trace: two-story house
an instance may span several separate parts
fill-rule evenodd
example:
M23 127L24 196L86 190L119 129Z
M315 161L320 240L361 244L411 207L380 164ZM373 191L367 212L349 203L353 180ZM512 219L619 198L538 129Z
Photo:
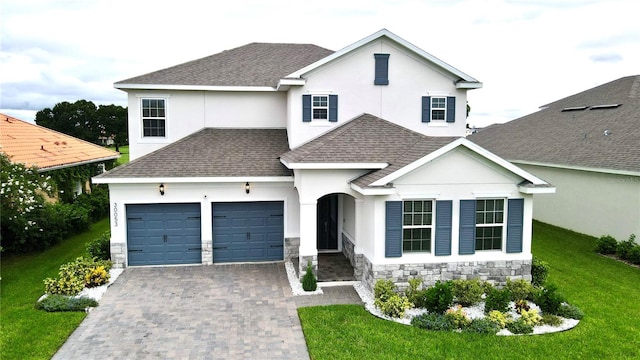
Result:
M483 86L477 80L384 29L336 52L313 45L253 43L197 60L115 83L115 87L128 93L130 147L131 162L93 179L110 185L112 258L118 266L276 261L299 257L300 269L310 262L317 268L318 252L342 252L351 261L357 279L372 287L376 279L389 278L399 283L420 275L428 284L440 279L476 277L503 283L507 277L530 279L531 255L532 194L554 192L553 186L465 139L467 91Z

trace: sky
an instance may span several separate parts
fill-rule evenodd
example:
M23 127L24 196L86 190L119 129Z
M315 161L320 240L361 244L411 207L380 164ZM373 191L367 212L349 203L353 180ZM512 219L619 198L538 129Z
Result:
M315 1L289 0L245 0L223 1L189 0L172 1L122 0L3 0L0 4L0 112L31 122L36 112L64 101L90 100L97 105L126 105L126 93L113 88L114 82L193 60L253 42L294 43L310 43L337 51L384 28L483 83L484 88L468 91L470 109L469 125L480 127L506 122L537 111L540 106L621 77L640 74L640 22L637 0L542 0L538 1L474 0L447 1L381 0L333 0Z

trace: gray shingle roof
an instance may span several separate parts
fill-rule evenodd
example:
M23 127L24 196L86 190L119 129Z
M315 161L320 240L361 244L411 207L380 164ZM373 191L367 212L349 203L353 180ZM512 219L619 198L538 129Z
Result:
M361 187L366 187L375 181L423 157L449 143L458 139L454 137L429 137L369 114L364 114L282 155L282 159L289 163L389 163L385 169L375 170L352 182Z
M548 104L544 109L504 124L490 126L469 137L468 139L510 161L526 161L557 165L621 171L628 171L640 173L640 75L622 78L596 87ZM592 106L620 104L616 107L596 109ZM587 107L583 110L563 111L563 109Z
M279 156L289 150L286 129L232 129L206 128L124 165L117 167L106 173L98 176L98 178L197 177L232 177L291 176L292 172L279 162Z
M206 57L143 75L120 81L115 84L192 85L190 86L266 86L275 87L279 79L323 58L332 54L333 51L310 44L251 43L246 45Z

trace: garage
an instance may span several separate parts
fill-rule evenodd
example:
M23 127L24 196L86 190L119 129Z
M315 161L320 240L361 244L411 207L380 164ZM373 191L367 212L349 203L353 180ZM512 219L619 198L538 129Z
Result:
M127 236L128 262L129 266L144 265L198 264L202 263L201 246L201 215L199 203L182 203L180 204L131 204L126 206L127 220Z
M283 260L284 225L283 220L283 202L274 202L212 203L213 223L213 263L238 262L250 262Z

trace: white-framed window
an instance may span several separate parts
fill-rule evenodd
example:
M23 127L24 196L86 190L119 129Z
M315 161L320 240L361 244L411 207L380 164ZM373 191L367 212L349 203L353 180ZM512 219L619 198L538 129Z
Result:
M432 239L434 232L434 216L433 201L429 200L405 200L403 203L403 224L402 228L403 232L403 252L431 252Z
M166 109L167 101L163 98L141 98L141 107L142 129L142 137L166 137Z
M502 250L503 239L505 232L505 203L504 199L478 199L476 202L476 224L475 251L492 250Z
M329 95L312 95L312 120L328 120L329 118L328 114L329 114Z
M431 121L446 121L447 98L445 97L431 97Z

